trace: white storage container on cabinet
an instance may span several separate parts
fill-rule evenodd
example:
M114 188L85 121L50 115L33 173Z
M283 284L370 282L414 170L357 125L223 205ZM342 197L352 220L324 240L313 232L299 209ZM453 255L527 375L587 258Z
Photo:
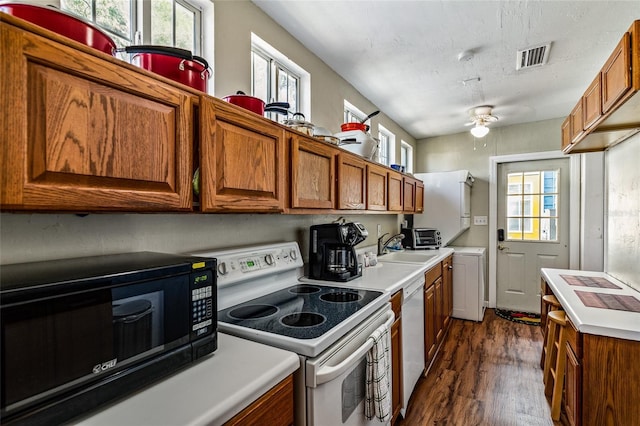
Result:
M456 318L477 321L482 321L484 316L485 304L485 279L486 249L482 247L450 247L454 249L453 262L453 309L452 316Z

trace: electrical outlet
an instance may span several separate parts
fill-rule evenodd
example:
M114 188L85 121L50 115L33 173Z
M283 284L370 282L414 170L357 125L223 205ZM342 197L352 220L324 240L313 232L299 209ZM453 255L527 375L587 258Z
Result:
M377 237L379 238L382 234L382 229L381 224L377 224Z
M488 217L486 216L474 216L474 225L488 225Z

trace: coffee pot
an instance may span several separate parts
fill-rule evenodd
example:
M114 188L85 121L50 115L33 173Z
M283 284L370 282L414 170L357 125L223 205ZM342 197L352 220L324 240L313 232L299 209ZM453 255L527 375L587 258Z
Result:
M310 226L309 278L321 280L336 281L347 281L362 276L362 265L358 264L355 246L366 239L368 232L362 224L353 222L348 224L344 222Z

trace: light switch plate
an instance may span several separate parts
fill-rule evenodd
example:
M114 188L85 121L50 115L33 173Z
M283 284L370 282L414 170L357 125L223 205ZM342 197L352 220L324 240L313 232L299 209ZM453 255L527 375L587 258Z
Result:
M486 216L474 216L474 225L488 225L488 217Z

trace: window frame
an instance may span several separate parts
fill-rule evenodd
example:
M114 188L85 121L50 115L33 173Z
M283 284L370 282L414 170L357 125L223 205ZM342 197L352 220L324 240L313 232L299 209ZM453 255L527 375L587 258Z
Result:
M387 129L382 124L378 124L379 153L380 159L380 163L389 166L395 162L395 134ZM386 162L382 159L386 158Z
M60 0L60 7L64 12L72 14L90 22L105 32L110 36L118 40L126 42L124 46L142 44L153 44L151 40L151 6L150 2L142 0L130 0L129 9L130 35L123 34L101 25L97 21L97 0L89 0L91 7L91 17L83 16L76 14L72 9L64 8ZM193 39L194 45L191 51L194 55L202 55L204 48L203 42L204 38L203 33L203 17L204 13L202 5L203 0L171 0L172 4L172 43L175 47L176 35L176 21L175 16L176 4L178 4L194 14L194 32ZM121 58L128 61L128 55L123 54Z
M400 164L404 166L407 173L413 173L413 146L405 141L401 139L400 144L401 155L400 160ZM404 154L405 159L404 164L402 159Z

